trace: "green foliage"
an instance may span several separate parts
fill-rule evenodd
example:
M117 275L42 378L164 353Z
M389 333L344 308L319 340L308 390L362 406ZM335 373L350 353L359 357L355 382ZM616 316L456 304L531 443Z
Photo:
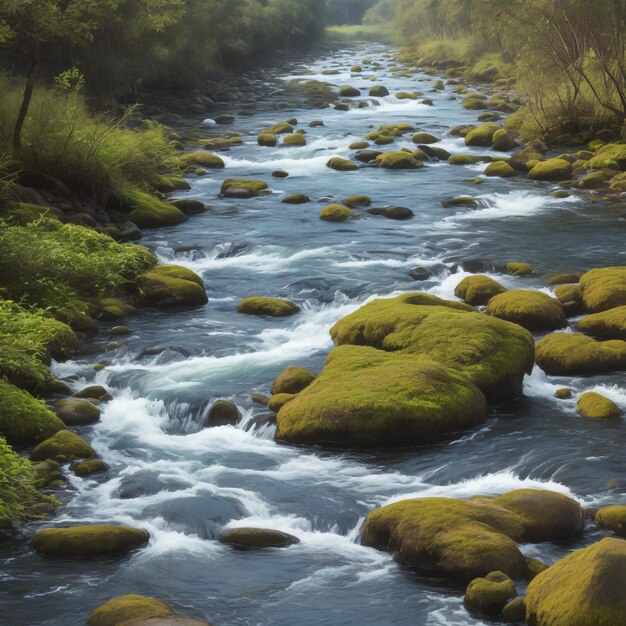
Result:
M0 201L5 198L16 179L16 175L12 170L12 161L8 154L0 152Z

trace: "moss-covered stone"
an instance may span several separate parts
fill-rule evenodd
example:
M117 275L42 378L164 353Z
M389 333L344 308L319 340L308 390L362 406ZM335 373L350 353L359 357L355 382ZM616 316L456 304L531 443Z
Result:
M349 147L350 150L360 150L367 149L370 145L368 141L357 141L350 144Z
M469 131L465 136L465 143L467 146L486 147L492 146L494 134L500 129L500 126L492 122L483 124L476 128Z
M300 543L300 540L294 536L277 530L257 528L236 528L225 531L220 537L220 542L231 546L237 549L284 548Z
M419 443L433 435L461 430L481 423L486 418L486 402L480 391L456 372L432 361L417 359L412 355L390 354L375 349L358 346L341 346L330 353L325 368L317 379L280 410L277 417L278 438L294 443L321 443L360 446L385 445L403 445Z
M470 95L464 99L463 104L463 108L470 110L483 110L488 108L488 103L484 100Z
M389 90L385 86L381 85L373 85L369 90L368 95L372 97L385 97L390 95Z
M275 380L271 389L272 394L281 394L283 393L294 394L298 393L307 387L317 378L316 374L307 368L294 366L289 366L282 371Z
M427 145L437 143L441 139L429 133L425 132L417 132L412 138L413 143L420 144L425 144Z
M77 463L72 466L72 470L77 477L85 477L97 473L101 473L108 470L108 466L100 459L90 459Z
M456 287L454 292L455 296L474 306L486 305L491 298L506 291L506 288L493 279L487 276L473 275L465 278Z
M579 398L577 404L577 412L582 416L588 419L597 420L609 420L618 419L621 413L619 408L612 400L595 392L585 392Z
M529 585L526 597L527 612L526 617L528 623L538 626L620 626L626 622L626 595L624 591L626 584L626 543L623 539L607 538L588 547L574 552L558 562L534 579Z
M399 351L433 360L457 369L482 391L492 402L508 399L519 394L525 373L532 371L534 360L534 349L532 335L517 326L476 313L467 305L458 302L443 300L431 295L417 292L405 294L396 298L375 300L340 320L331 329L331 336L338 345L348 344L365 345L389 351Z
M511 290L496 296L490 300L487 306L487 313L494 316L517 324L531 331L544 331L562 328L567 325L567 320L561 304L555 299L541 292L526 290Z
M348 85L344 85L339 87L339 95L342 97L359 97L361 94L360 90L352 86Z
M558 399L571 399L573 395L571 388L563 387L559 388L555 391L554 396Z
M65 428L63 422L42 402L32 397L29 393L14 386L0 378L0 434L12 445L22 447L29 446L47 439Z
M556 297L563 305L570 304L575 306L578 311L582 306L582 295L579 286L576 284L566 284L562 285L558 285L553 292Z
M486 575L494 571L500 571L513 578L522 578L527 572L526 561L517 544L523 534L523 528L515 514L504 509L486 504L446 498L423 498L404 500L375 510L367 516L362 533L362 541L365 545L395 552L402 562L416 569L427 569L450 576L467 580Z
M522 277L530 276L535 273L534 268L530 264L521 262L510 262L506 264L506 268L508 272L514 275Z
M508 624L525 623L526 609L525 598L521 597L516 597L505 605L502 610L501 617L502 622Z
M611 505L613 506L602 507L597 513L594 521L602 529L611 531L621 537L626 538L626 505Z
M402 151L394 151L390 152L384 153L376 157L376 163L381 167L387 169L417 169L423 167L423 163L415 159L411 153Z
M108 321L117 320L132 314L136 312L136 308L127 302L118 298L101 298L98 302L98 310L101 318Z
M338 157L333 157L328 161L327 166L332 169L338 171L353 171L358 169L358 165L349 160Z
M299 312L300 308L294 303L284 299L258 296L253 296L242 299L238 306L238 312L251 315L259 315L277 317L283 317L292 315Z
M512 579L502 572L492 572L483 578L478 578L471 581L466 590L465 597L465 601L469 606L481 609L488 612L499 612L507 603L512 598L516 595L515 585Z
M624 171L626 168L626 145L622 144L608 144L599 146L594 157L590 159L589 164L591 168L601 170L606 168Z
M526 557L527 564L528 570L528 577L530 581L548 568L548 565L536 558Z
M179 159L180 162L184 167L199 166L206 168L211 168L220 169L225 167L225 164L222 158L216 154L202 150L184 154Z
M448 163L452 165L470 165L483 162L491 162L491 157L473 155L463 154L457 154L449 157Z
M280 122L275 124L265 132L276 135L285 134L290 134L294 132L294 126L286 122Z
M30 457L31 461L41 461L50 459L62 463L78 459L85 459L94 458L96 455L92 447L82 438L74 432L67 430L60 430L54 435L38 444L31 453Z
M57 415L66 426L82 426L94 424L100 420L100 412L99 408L86 399L74 398L58 400L55 405Z
M494 133L493 138L493 148L498 151L502 151L506 152L514 149L517 145L514 138L511 133L504 129L500 129Z
M528 489L519 489L498 497L492 501L494 505L508 510L515 514L524 528L522 540L529 542L553 541L558 542L570 541L577 538L582 534L584 526L584 520L582 508L575 500L558 493L546 490Z
M132 594L113 598L97 608L88 616L87 626L123 626L134 623L138 620L147 620L148 625L151 619L163 619L162 625L167 624L169 620L174 620L175 616L171 607L157 599L139 595ZM177 623L173 621L169 623Z
M297 133L291 133L293 134L286 135L283 140L283 145L290 147L298 147L305 146L307 142L306 143L306 138L303 134Z
M358 214L351 209L345 206L336 204L331 204L324 207L321 211L319 216L321 220L331 222L342 222Z
M366 195L362 194L358 194L347 197L342 203L349 207L366 207L370 206L372 201L370 197Z
M590 335L605 339L626 340L626 306L620 306L608 310L583 317L578 323L577 328L581 331Z
M297 394L293 393L278 393L271 396L268 402L267 406L271 411L278 412L280 409L297 396Z
M304 204L310 202L310 198L302 193L296 193L287 195L283 198L282 203L287 204Z
M537 363L548 375L567 376L588 376L606 372L626 370L626 342L619 340L600 342L580 333L553 333L539 340L536 345L536 357Z
M129 218L134 223L141 228L157 228L175 225L182 223L186 218L185 214L180 210L171 204L159 200L135 188L127 188L124 193L124 199L130 208Z
M222 183L220 194L227 198L235 198L242 199L255 197L259 195L268 188L268 184L264 181L252 179L227 179Z
M546 281L549 286L564 284L578 284L583 273L563 273L550 276Z
M236 425L241 417L239 409L235 403L231 401L222 399L218 399L212 404L206 421L205 426L211 427L229 425Z
M563 159L555 158L536 163L529 172L528 177L533 180L550 181L560 181L565 180L571 177L573 173L573 166L570 162Z
M501 177L506 178L516 176L517 174L516 170L511 167L507 162L503 161L492 161L487 167L484 172L486 176L493 177Z
M163 265L155 268L139 277L138 284L140 291L140 305L163 309L182 306L196 306L206 304L208 300L202 279L191 270L181 266L171 265Z
M591 270L583 275L580 280L580 285L584 306L587 311L593 313L604 311L612 308L626 305L626 266L617 266Z
M267 132L263 132L258 135L257 140L258 145L264 147L276 147L278 140L276 135L272 133Z

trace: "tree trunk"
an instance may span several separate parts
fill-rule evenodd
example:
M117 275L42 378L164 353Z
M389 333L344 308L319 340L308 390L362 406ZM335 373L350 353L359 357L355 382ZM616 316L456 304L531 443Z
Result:
M36 76L39 65L39 55L36 51L31 59L31 61L28 72L22 100L14 128L12 142L14 150L18 151L21 147L21 135L24 123L26 119L33 93L36 81Z

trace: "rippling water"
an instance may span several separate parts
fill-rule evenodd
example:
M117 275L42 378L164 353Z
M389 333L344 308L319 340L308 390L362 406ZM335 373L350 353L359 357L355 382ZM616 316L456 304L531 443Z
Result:
M105 406L101 422L82 432L112 469L86 480L73 477L60 497L67 503L51 523L122 522L150 530L150 546L125 558L72 561L42 560L22 542L0 545L0 624L79 626L92 609L112 596L128 593L150 594L171 603L179 612L212 619L217 625L327 626L340 624L477 626L484 623L463 608L461 587L437 577L422 577L400 567L391 556L359 545L359 528L366 513L376 506L410 496L498 494L522 486L550 488L592 506L625 498L606 489L607 479L626 477L623 424L596 423L577 418L574 401L556 401L553 390L566 384L577 392L597 388L626 409L626 384L620 374L584 379L548 378L538 369L526 379L524 397L496 409L482 428L417 449L353 452L285 446L274 442L272 428L253 429L251 419L264 411L249 400L250 390L267 391L274 377L289 363L320 369L332 344L327 331L335 321L373 298L419 289L447 298L466 273L457 268L462 261L481 260L496 266L509 261L530 261L540 274L624 263L624 208L593 195L556 199L549 185L521 179L488 179L478 187L463 181L481 175L484 165L463 167L430 162L420 171L393 171L365 168L350 173L332 171L324 165L333 156L350 157L348 146L381 124L407 122L443 138L438 145L452 152L490 153L445 134L451 126L476 120L449 91L431 93L435 107L389 98L372 98L370 108L344 112L308 109L296 94L282 90L301 65L250 76L251 94L261 94L252 114L238 117L235 128L251 135L224 155L226 168L192 179L190 195L214 207L179 226L148 233L143 240L162 260L190 267L204 278L210 301L205 307L177 312L150 312L128 320L132 333L119 351L104 354L106 331L74 361L54 365L58 377L69 377L76 389L93 382L109 385L115 399ZM388 48L366 45L318 55L305 61L315 78L369 89L368 71L360 77L320 75L324 68L348 68L366 56L386 66L375 76L392 91L429 90L433 79L419 74L412 79L391 77ZM323 204L356 193L370 194L375 204L407 206L416 214L410 222L395 222L367 215L340 225L323 222L317 217ZM266 526L296 534L302 542L286 550L237 553L215 541L225 527ZM319 118L326 126L307 130L308 146L298 148L258 148L257 132L293 115L302 125ZM254 318L236 313L238 300L249 295L287 296L302 306L302 313L287 319ZM256 176L270 182L271 196L233 202L216 198L224 177ZM233 398L245 416L238 427L201 428L209 407L216 398ZM576 546L528 545L524 552L550 562L599 537L592 529ZM491 274L507 287L546 289L543 279ZM465 193L479 196L479 208L442 208L441 200ZM414 265L433 268L433 279L415 284L407 274ZM312 203L294 206L280 203L283 196L294 191L310 195ZM94 376L91 363L108 358L112 365ZM288 179L271 179L271 172L279 167L291 173ZM410 135L395 144L411 148ZM27 537L38 527L35 523L24 530Z

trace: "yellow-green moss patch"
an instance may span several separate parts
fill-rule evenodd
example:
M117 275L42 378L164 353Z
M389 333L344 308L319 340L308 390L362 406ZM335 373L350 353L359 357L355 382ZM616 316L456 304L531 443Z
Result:
M565 180L571 177L573 173L573 166L570 162L563 159L555 158L540 162L534 165L528 174L529 178L534 180L551 181L558 181Z
M171 265L163 265L155 268L139 277L138 282L140 293L139 302L144 306L159 308L170 308L180 306L196 306L206 304L208 300L202 279L191 270L181 266Z
M626 266L617 266L591 270L583 275L580 280L580 285L584 306L587 311L592 313L604 311L612 308L626 305Z
M184 167L195 166L199 166L209 168L224 168L225 164L222 158L215 154L205 151L196 151L194 152L187 153L180 157L179 161Z
M300 308L294 303L285 299L257 296L253 296L243 299L238 306L238 312L251 315L260 315L278 317L285 317L299 312Z
M166 624L167 620L174 617L174 612L168 605L157 599L139 595L132 594L113 598L96 609L90 614L87 622L89 626L122 626L128 623L146 620L148 624L150 620L162 618Z
M579 321L577 327L582 332L605 339L626 340L626 306L617 307L598 313L586 316Z
M565 327L567 323L567 319L559 301L543 293L529 290L511 290L496 296L490 300L487 306L487 312L491 315L517 324L531 331L553 330Z
M600 528L611 531L621 537L626 537L626 505L612 505L600 509L595 516L595 522Z
M612 400L595 392L585 392L579 398L577 404L577 412L582 416L588 419L597 420L609 420L618 419L621 413L619 408Z
M469 276L462 280L456 287L454 292L455 296L474 306L486 305L491 298L507 290L506 288L496 281L487 276L476 275L474 276Z
M60 430L54 435L38 444L31 453L30 458L33 461L40 461L50 459L62 463L78 459L83 459L94 458L96 455L92 447L82 438L74 432L67 430Z
M465 599L468 605L488 611L498 611L503 608L508 601L516 595L515 585L511 578L502 572L492 572L483 578L478 578L471 581L466 590Z
M271 389L272 394L278 394L282 393L297 394L311 384L318 376L309 369L303 367L289 366L282 371L275 380Z
M336 204L330 204L323 208L320 213L320 219L324 221L335 222L342 222L358 214L351 209L345 206Z

